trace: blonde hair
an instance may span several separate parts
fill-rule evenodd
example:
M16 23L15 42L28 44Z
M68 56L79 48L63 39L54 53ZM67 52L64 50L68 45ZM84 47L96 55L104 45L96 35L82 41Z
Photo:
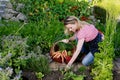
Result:
M68 18L67 16L65 20L64 18L64 26L70 24L75 24L77 21L78 25L78 27L77 25L78 29L79 29L83 27L83 25L90 25L90 24L84 21L80 21L79 18L78 18L74 16L68 16ZM64 31L65 35L66 33L67 35L72 33L73 32L69 31L69 29L65 27Z

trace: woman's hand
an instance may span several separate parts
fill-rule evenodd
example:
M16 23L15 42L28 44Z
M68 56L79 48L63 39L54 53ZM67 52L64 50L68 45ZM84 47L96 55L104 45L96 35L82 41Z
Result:
M104 34L102 34L102 40L104 40Z
M66 65L65 70L66 71L70 70L71 66L72 65Z
M67 43L69 42L69 39L65 39L61 40L62 42Z

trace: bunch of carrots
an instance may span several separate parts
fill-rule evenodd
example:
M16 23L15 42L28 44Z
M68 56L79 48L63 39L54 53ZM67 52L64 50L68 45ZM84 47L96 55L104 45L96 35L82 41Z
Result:
M62 50L64 51L59 51L55 52L52 54L53 58L53 59L57 59L61 58L62 63L67 62L68 63L71 58L68 54L66 50Z

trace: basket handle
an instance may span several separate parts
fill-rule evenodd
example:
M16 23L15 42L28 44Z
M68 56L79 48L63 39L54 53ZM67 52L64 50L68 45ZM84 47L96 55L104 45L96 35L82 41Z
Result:
M54 49L55 45L59 43L60 42L66 43L61 40L58 41L53 44L53 45L50 50L50 52L51 56L54 51ZM71 44L76 50L75 46L76 45L74 45L70 42L65 44Z
M64 41L60 40L56 42L54 43L56 44L60 42L66 43Z

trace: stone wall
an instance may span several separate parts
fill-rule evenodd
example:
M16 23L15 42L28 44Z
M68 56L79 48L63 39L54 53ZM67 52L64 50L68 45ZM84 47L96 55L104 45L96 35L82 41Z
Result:
M11 2L9 1L11 0L0 0L0 17L1 21L2 19L6 20L17 21L27 22L27 17L22 13L20 11L21 8L24 8L24 4L18 3L16 7L17 8L13 8L13 6Z

